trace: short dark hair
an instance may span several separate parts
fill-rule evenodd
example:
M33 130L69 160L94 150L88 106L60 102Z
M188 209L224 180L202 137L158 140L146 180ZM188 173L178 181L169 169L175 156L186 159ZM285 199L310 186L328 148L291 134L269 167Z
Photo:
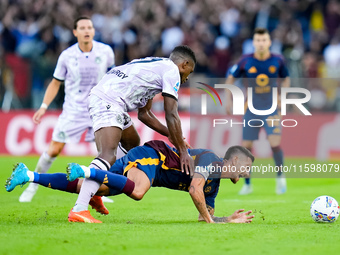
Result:
M170 57L174 62L176 62L180 59L190 58L196 65L196 58L195 54L189 46L185 45L183 45L175 47L173 51L171 52Z
M77 29L77 25L78 21L83 20L91 20L89 17L85 16L80 16L82 17L78 17L74 22L74 24L73 29L76 30Z
M257 27L259 28L255 28L253 35L258 34L263 35L264 34L268 34L269 36L269 32L268 29L264 28L263 28Z
M248 157L254 162L255 158L253 154L246 148L241 146L233 146L229 148L225 154L224 159L229 160L233 155L241 153Z

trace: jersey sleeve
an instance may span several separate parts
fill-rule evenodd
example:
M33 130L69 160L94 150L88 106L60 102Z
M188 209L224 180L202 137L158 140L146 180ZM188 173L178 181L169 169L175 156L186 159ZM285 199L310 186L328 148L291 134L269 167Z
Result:
M282 56L280 59L279 77L282 78L287 78L285 77L289 76L288 68L287 67L283 58Z
M175 67L168 70L163 73L162 86L162 94L163 96L167 96L173 98L177 101L178 99L178 91L180 87L180 75L177 67Z
M197 163L195 165L195 173L201 174L205 179L206 181L209 177L213 166L212 164L215 162L219 162L220 160L220 159L217 155L212 152L210 152L200 156Z
M215 208L215 200L217 196L219 190L219 186L218 186L216 187L215 187L214 191L209 193L210 194L205 194L205 199L206 205L211 206L209 207ZM205 187L206 189L206 186Z
M66 77L67 71L66 62L65 64L66 60L65 52L62 52L58 59L57 63L53 76L56 79L60 81L64 81Z
M245 59L243 57L238 63L234 65L230 68L228 73L234 77L235 78L241 78L243 76L244 70Z
M205 182L208 178L210 174L210 170L209 172L210 165L205 167L201 166L196 166L195 169L195 173L197 173L203 176L205 180Z

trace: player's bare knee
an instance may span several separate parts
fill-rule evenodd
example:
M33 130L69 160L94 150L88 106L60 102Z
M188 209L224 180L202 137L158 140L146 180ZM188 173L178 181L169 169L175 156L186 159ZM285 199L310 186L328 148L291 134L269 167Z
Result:
M57 157L61 152L65 144L63 143L58 142L54 141L53 140L50 144L50 145L47 152L50 157Z

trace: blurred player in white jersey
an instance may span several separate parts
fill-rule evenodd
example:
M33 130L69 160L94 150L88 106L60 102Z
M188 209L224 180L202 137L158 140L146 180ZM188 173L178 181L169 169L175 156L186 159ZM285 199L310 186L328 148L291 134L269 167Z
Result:
M33 118L34 124L39 124L49 105L55 98L62 82L64 82L65 88L65 98L63 106L63 110L54 129L51 142L47 151L42 154L35 169L36 172L43 173L47 172L55 158L60 154L66 143L79 143L82 134L86 131L86 141L94 141L94 134L90 117L87 106L88 96L91 90L114 64L114 54L110 46L93 40L95 32L92 22L88 17L80 17L75 20L74 25L73 33L78 42L65 50L60 54L54 73L53 78L48 86L40 109L35 112ZM30 202L37 191L38 186L32 182L19 198L19 202Z
M89 98L89 112L92 119L98 153L98 157L92 161L91 167L108 171L115 161L117 147L119 142L128 150L140 144L140 139L127 112L138 109L138 118L146 125L169 139L178 150L182 169L188 174L193 170L193 159L188 155L186 144L183 138L181 124L177 109L178 92L180 85L186 81L190 73L194 70L196 59L194 52L188 46L178 46L172 52L169 58L159 58L151 57L134 60L124 65L112 68L91 91ZM97 191L102 184L92 180L86 179L83 183L77 200L68 217L69 221L76 222L100 222L91 216L87 209L91 198ZM145 192L151 185L136 185L138 190L135 190L135 183L139 184L145 178L144 173L140 171L134 175L135 179L121 183L123 193L128 194L135 192ZM158 93L162 93L164 100L164 106L166 125L162 124L151 111L153 97ZM146 159L142 164L151 164ZM118 176L116 182L121 182Z

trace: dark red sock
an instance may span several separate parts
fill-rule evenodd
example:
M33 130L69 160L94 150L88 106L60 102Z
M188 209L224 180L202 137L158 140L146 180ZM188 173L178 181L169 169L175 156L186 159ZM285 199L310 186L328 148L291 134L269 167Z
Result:
M66 191L72 193L77 193L77 186L79 179L77 179L73 181L68 183L67 188L66 186Z
M130 196L134 189L135 185L135 183L129 179L127 179L126 183L122 190L122 192L128 196Z

